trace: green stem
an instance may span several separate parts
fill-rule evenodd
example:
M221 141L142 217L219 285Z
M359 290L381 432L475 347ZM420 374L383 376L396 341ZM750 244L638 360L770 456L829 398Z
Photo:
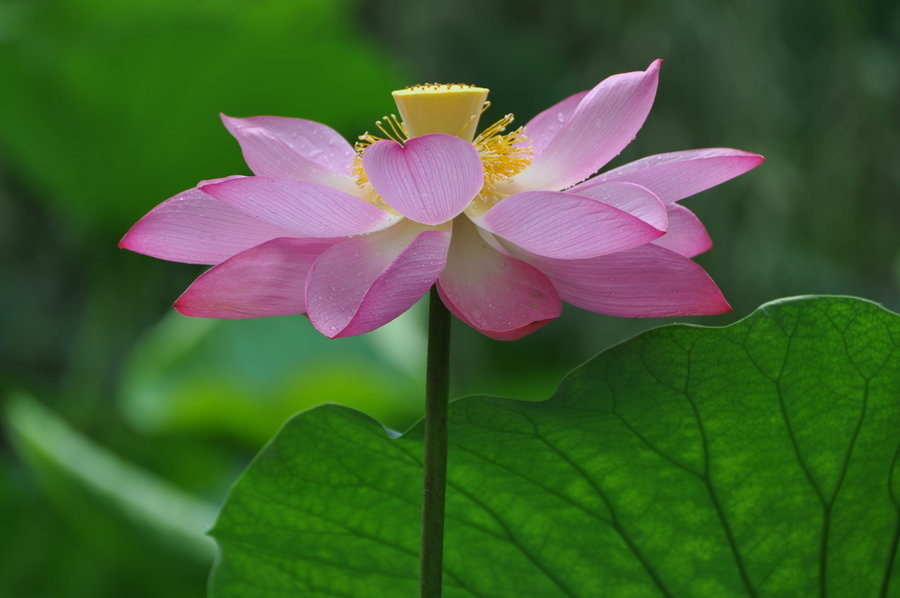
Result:
M432 288L430 296L426 384L424 467L422 526L420 561L420 598L440 598L442 590L442 569L445 493L447 473L447 433L449 379L450 314L438 295L436 288Z

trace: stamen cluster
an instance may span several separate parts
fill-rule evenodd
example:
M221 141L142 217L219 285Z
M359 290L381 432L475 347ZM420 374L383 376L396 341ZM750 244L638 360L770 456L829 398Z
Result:
M531 142L524 134L524 127L519 127L508 133L504 133L515 118L511 112L487 128L477 136L473 143L481 156L484 170L484 184L482 190L474 201L478 202L477 207L486 209L501 198L497 191L497 184L510 178L521 172L532 162L533 156Z

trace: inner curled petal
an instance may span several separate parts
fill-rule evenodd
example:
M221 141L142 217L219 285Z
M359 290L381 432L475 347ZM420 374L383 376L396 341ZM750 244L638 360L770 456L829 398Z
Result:
M363 165L369 180L383 200L395 210L411 220L430 225L437 225L451 220L465 209L481 189L484 176L481 160L475 148L465 140L445 134L429 134L409 139L404 146L392 140L380 140L366 148L363 157Z

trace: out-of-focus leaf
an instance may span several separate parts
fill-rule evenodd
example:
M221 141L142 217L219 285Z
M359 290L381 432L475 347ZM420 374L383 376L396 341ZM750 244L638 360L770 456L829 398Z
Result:
M150 558L161 563L163 558L183 560L187 564L204 565L212 560L213 542L204 534L215 517L215 507L180 490L122 460L81 436L34 399L21 395L11 399L5 415L11 438L20 455L41 482L50 497L83 535L114 556L120 548L122 557L131 559ZM141 538L139 546L135 546L135 538Z
M0 44L0 153L7 165L17 170L31 187L74 221L95 231L99 225L125 226L157 203L202 179L247 172L238 148L218 121L219 111L236 115L272 114L320 120L352 136L390 109L390 90L407 83L384 55L356 32L347 16L347 1L291 0L248 2L241 0L204 0L188 3L171 0L49 0L42 2L15 2L1 7Z
M123 410L132 425L148 434L179 433L225 434L257 447L270 438L289 416L324 402L336 402L357 408L396 428L405 428L421 414L424 365L423 315L418 306L383 328L364 336L330 340L315 331L304 317L289 317L223 321L189 318L173 313L162 321L137 348L126 369L121 393Z
M611 349L573 371L550 400L540 403L477 396L451 404L444 593L448 598L536 596L619 597L827 596L880 597L900 595L896 546L900 537L900 317L866 301L849 298L804 298L771 303L728 328L663 327ZM277 595L379 597L416 595L422 441L421 424L397 439L364 414L329 405L303 414L290 421L237 482L212 533L223 551L211 585L214 598L252 598Z

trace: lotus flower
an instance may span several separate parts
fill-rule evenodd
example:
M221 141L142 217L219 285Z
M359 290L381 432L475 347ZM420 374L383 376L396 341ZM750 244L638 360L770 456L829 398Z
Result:
M266 116L222 119L239 144L254 176L236 176L204 182L163 202L134 225L119 246L162 259L215 266L200 276L174 304L181 314L230 319L305 313L320 332L331 338L366 333L401 315L435 284L442 300L459 319L489 337L505 340L520 339L561 314L561 300L590 311L626 317L652 317L722 313L731 309L710 277L689 258L710 249L711 241L698 218L676 202L748 171L763 161L763 156L732 149L699 149L651 156L589 178L631 142L647 117L656 93L660 60L643 71L615 75L550 107L520 128L506 133L512 114L474 137L488 90L462 85L421 85L394 93L401 115L378 122L383 137L365 133L354 148L330 127L307 120Z

